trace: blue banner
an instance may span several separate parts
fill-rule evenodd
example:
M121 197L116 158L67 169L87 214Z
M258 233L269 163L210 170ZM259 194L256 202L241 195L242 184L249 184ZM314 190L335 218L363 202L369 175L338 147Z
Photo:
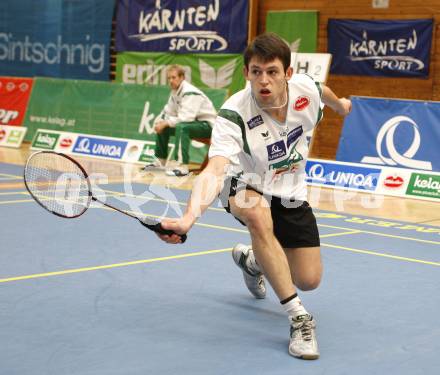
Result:
M348 20L330 19L328 23L328 52L333 55L330 73L348 75L390 76L397 77L427 77L429 73L430 54L433 29L433 19L401 20Z
M382 169L340 164L332 162L325 162L321 160L308 160L306 165L307 183L328 186L353 189L359 190L374 191L376 190L380 174Z
M101 80L109 80L109 51L112 19L114 8L114 0L93 0L83 1L61 0L0 0L0 76L19 76L24 77L41 76L63 78Z
M241 53L245 49L247 41L248 15L248 0L119 0L117 16L116 37L116 48L117 52L128 51L166 52L181 53Z
M127 146L127 141L123 141L112 139L108 139L89 136L78 136L78 137L72 151L74 153L82 154L86 155L106 157L117 159L121 159L124 154L125 150Z
M338 161L373 164L440 172L440 154L438 150L440 142L440 129L439 125L440 111L440 102L430 102L357 97L352 97L352 111L345 119L336 157Z

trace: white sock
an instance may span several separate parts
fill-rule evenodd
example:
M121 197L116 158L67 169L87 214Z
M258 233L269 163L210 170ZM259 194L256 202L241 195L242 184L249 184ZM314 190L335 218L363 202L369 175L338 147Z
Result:
M284 311L290 316L294 318L298 316L308 314L307 310L304 307L299 297L295 294L295 297L282 304Z
M246 261L246 265L249 270L254 273L260 273L262 272L256 260L254 255L253 250L249 250L249 253Z

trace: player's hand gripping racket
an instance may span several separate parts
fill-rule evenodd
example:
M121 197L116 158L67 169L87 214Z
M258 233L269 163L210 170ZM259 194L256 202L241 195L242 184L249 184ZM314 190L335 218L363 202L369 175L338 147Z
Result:
M178 234L173 231L164 229L159 222L147 218L142 219L130 213L117 208L101 201L95 197L93 195L89 178L85 170L79 163L69 156L51 151L43 151L32 154L27 161L24 171L24 180L27 190L37 203L50 212L58 216L66 218L75 218L80 216L89 208L91 201L99 202L105 206L138 220L141 224L149 229L158 233L167 235ZM182 243L186 241L187 236L185 235L179 235Z

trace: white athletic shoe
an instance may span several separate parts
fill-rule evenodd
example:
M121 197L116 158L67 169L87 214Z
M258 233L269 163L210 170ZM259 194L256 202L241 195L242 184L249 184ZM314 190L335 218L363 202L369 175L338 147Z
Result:
M162 164L158 159L156 159L151 162L145 165L141 170L144 171L160 170L164 170L165 168Z
M258 299L262 299L266 297L266 290L264 278L262 273L260 272L255 273L249 269L246 262L249 255L252 251L250 246L248 246L241 244L237 244L232 251L232 255L233 259L236 264L243 272L243 277L246 285L248 289L254 297Z
M319 353L315 330L316 326L316 322L310 314L296 316L295 318L291 317L289 352L292 356L308 360L311 360L319 358Z
M187 166L185 165L181 165L171 168L167 168L166 172L166 175L170 176L174 176L181 177L185 176L189 174L189 170Z

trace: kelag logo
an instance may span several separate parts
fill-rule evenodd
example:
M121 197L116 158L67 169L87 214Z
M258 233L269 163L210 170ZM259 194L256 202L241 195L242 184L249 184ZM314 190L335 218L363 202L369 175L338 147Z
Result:
M77 139L72 152L76 153L96 156L107 157L117 159L121 159L127 146L127 142L108 139L79 136Z
M381 171L380 169L359 167L350 165L346 165L311 161L309 160L306 166L307 182L317 184L332 186L346 187L361 190L375 191Z
M59 137L59 134L55 133L40 131L39 130L33 140L32 147L44 149L52 150L54 149Z
M409 184L407 190L406 194L411 195L434 198L440 199L440 175L427 174L417 173L413 173Z

